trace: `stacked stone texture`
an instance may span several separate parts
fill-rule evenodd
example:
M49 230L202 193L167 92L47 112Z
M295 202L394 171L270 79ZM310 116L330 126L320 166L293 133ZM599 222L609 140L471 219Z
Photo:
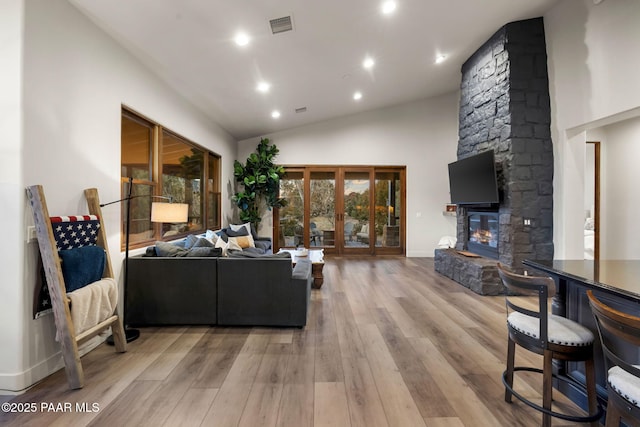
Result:
M500 220L499 261L519 271L523 259L553 260L553 150L550 132L550 108L544 28L542 17L507 24L498 31L463 64L459 120L459 138L457 156L461 159L491 149L495 151L501 201L499 209ZM457 249L461 249L467 238L466 208L458 206L457 232L458 244ZM530 226L524 226L524 218L532 220Z

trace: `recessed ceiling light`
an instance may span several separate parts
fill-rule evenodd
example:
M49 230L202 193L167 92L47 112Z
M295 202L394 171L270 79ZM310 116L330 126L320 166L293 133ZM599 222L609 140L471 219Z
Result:
M250 39L248 35L246 33L240 32L241 33L237 33L234 39L235 43L239 46L245 46L249 43Z
M362 99L362 93L358 91L353 94L353 99L357 101L358 100Z
M383 14L390 14L395 11L395 10L397 6L396 2L391 0L387 0L389 1L386 1L382 4L381 9Z
M262 81L264 82L259 82L256 87L256 90L260 92L265 93L269 91L271 86L269 83Z
M272 118L277 119L281 116L281 114L278 110L274 110L273 112L272 110L271 116Z
M442 54L440 54L436 56L435 63L438 64L439 64L445 61L446 59L446 55Z
M364 68L368 69L372 68L375 64L375 62L371 57L367 57L363 62L363 64L362 64Z

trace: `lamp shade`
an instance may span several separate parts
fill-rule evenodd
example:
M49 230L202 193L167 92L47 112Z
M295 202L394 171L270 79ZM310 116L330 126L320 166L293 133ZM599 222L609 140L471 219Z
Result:
M183 223L188 221L188 204L175 203L153 202L151 209L151 222L174 223Z

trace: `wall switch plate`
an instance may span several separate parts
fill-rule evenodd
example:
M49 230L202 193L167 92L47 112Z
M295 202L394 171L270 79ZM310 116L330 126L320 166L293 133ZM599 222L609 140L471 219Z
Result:
M28 226L27 229L27 243L32 242L37 240L37 237L36 230L35 226Z
M530 218L524 218L523 221L524 226L531 226L531 222L532 222Z

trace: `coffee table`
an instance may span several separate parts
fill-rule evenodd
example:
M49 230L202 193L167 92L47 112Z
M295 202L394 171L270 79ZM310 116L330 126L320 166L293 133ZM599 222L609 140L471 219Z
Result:
M280 249L278 253L286 252L290 253L292 258L292 263L295 264L298 259L309 259L312 264L312 272L313 280L312 287L315 289L320 289L323 284L324 278L323 279L324 256L323 249L307 249L307 256L298 256L298 249Z

